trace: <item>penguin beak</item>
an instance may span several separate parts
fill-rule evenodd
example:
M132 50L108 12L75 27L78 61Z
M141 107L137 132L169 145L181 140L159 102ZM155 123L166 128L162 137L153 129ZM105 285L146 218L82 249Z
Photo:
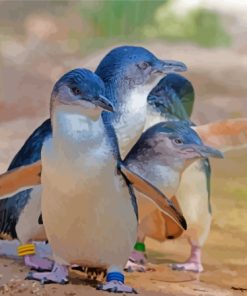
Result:
M204 158L208 158L211 157L223 159L224 157L223 153L220 151L211 147L204 145L198 145L194 147L196 148L195 149L200 156Z
M224 158L224 156L222 152L218 150L208 146L201 144L203 145L190 144L187 144L183 145L181 153L185 155L185 158L193 158L197 157L202 158L207 158L211 157L216 158Z
M114 112L114 107L112 103L105 97L101 95L100 95L97 97L90 101L96 106L99 107L105 111L112 112Z
M153 68L153 72L156 73L164 73L164 74L172 72L182 72L187 71L187 67L183 62L171 60L157 60Z

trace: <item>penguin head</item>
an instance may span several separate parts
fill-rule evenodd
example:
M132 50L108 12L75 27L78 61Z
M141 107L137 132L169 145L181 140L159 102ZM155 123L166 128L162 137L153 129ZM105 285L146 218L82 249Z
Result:
M182 62L167 60L159 60L156 56L146 49L142 47L130 46L121 46L110 51L103 59L100 63L96 70L96 72L102 79L105 83L117 81L121 81L122 85L131 89L140 86L149 85L150 88L149 91L156 85L158 81L164 73L175 71L186 71L186 66Z
M162 162L163 158L166 162L175 162L175 163L179 161L184 163L187 165L185 167L191 163L191 162L200 158L207 158L212 157L219 158L223 158L223 154L218 150L208 146L204 145L202 141L198 135L190 126L188 122L184 121L170 121L159 123L148 129L144 135L144 141L152 148L154 155L157 155Z
M193 87L190 81L184 77L176 73L170 73L160 80L158 84L153 88L148 97L148 103L156 109L158 109L161 113L172 116L175 118L182 120L187 120L191 115L195 98L194 91Z
M86 115L95 119L99 117L102 111L113 112L114 108L112 102L105 97L105 87L103 82L97 75L90 71L86 69L75 69L63 75L56 83L53 89L51 99L51 109L58 107L62 107L65 111L75 113L82 114Z

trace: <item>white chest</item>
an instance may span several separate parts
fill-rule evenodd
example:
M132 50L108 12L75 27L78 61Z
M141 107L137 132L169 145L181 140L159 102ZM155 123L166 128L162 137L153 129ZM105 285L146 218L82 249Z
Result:
M115 129L119 140L119 144L122 157L124 158L126 155L136 142L140 136L144 128L145 123L146 119L147 101L147 94L146 90L142 89L137 89L132 91L126 101L126 103L122 106L121 115L119 121L114 124Z
M157 185L160 190L166 194L168 198L171 198L176 192L179 185L180 178L180 174L177 171L165 166L160 165L156 165L154 168L155 173L156 175Z
M50 139L45 144L42 153L42 183L43 187L42 206L43 220L50 243L57 261L64 264L77 263L82 263L86 265L107 267L113 265L122 267L126 261L135 241L137 223L127 187L121 178L114 173L116 164L106 138L102 138L97 145L90 145L85 141L72 141L68 144L67 138L59 142Z
M161 117L160 113L159 113L152 109L152 106L148 106L147 109L147 117L144 130L146 130L152 126L158 123L162 122L167 121L167 119L163 114Z

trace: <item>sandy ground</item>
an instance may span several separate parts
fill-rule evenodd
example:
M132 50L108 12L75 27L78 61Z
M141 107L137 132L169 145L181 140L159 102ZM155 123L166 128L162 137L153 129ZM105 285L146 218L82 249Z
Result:
M239 202L235 210L240 221L228 221L233 214L228 210L233 206L231 201L224 202L223 198L218 198L214 208L220 207L217 217L214 221L210 236L203 251L203 259L205 271L200 274L170 270L168 263L179 261L183 261L187 257L189 250L187 243L182 240L173 241L162 244L149 240L148 243L148 254L151 265L157 270L144 273L128 273L126 282L136 288L140 295L179 295L183 296L196 295L200 296L229 295L247 295L247 284L246 277L247 273L246 238L246 229L247 221L243 221L245 215L246 202ZM84 275L77 272L71 272L72 282L66 286L52 285L41 286L38 282L24 280L28 270L24 265L22 261L15 258L10 258L0 257L0 294L5 295L35 295L39 296L52 295L64 295L68 296L81 295L101 295L103 293L95 290L95 282L86 281ZM218 226L223 216L227 220L228 228ZM12 249L8 247L10 253L14 253L14 247L11 243ZM242 225L245 225L245 229L242 229ZM7 242L4 247L8 246Z
M205 271L200 275L192 273L172 271L168 267L168 263L186 260L189 253L188 243L184 240L170 241L163 244L148 240L148 258L157 270L153 272L127 274L127 282L137 289L140 295L195 295L199 296L230 295L247 295L247 194L246 186L247 182L247 149L226 154L226 160L213 162L213 183L212 194L213 216L212 230L203 250L203 260ZM0 62L1 77L0 86L0 172L4 171L13 156L33 129L46 118L48 111L49 94L53 83L63 72L71 68L81 66L89 67L93 69L107 49L86 58L81 58L75 55L65 56L59 55L57 49L51 48L46 44L38 43L36 47L27 39L25 46L25 54L20 51L16 57L11 56L11 47L16 49L16 44L7 43L0 50L1 57ZM155 43L146 46L162 57L183 60L188 66L190 71L186 74L192 81L195 86L197 97L193 118L198 123L206 123L213 120L231 117L247 116L247 102L246 98L247 86L244 78L247 74L247 63L245 51L241 51L237 49L202 49L188 45L180 46ZM0 295L64 295L68 296L81 295L104 295L93 288L94 284L79 279L81 275L73 273L73 281L66 286L50 285L43 287L38 283L24 280L28 271L21 261L11 258L0 257Z

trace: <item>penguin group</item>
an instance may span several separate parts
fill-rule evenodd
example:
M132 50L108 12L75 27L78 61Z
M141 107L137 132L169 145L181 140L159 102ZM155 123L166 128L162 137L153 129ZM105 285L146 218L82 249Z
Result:
M50 282L63 284L69 281L69 266L78 266L106 270L106 280L98 285L97 289L112 292L136 293L135 289L125 284L123 271L145 271L147 260L145 252L145 238L150 237L159 241L175 238L186 235L191 245L191 257L184 263L173 263L170 268L199 272L203 270L201 259L201 249L208 235L211 221L210 186L210 157L223 158L224 141L218 141L217 145L212 139L234 137L230 129L240 125L237 134L246 129L247 123L245 119L228 122L228 132L209 132L212 128L196 126L190 119L193 110L194 92L192 84L177 72L187 71L186 65L180 61L162 60L145 48L134 46L122 46L113 49L103 58L94 72L83 68L77 68L66 73L55 83L50 98L50 118L45 121L33 132L13 159L6 173L0 175L0 234L2 239L9 238L19 240L18 255L23 257L25 264L33 270L27 275L27 279L37 280L44 284ZM52 250L52 256L46 258L36 255L35 241L48 241ZM224 126L225 121L214 123L218 126ZM242 144L235 140L235 146Z

